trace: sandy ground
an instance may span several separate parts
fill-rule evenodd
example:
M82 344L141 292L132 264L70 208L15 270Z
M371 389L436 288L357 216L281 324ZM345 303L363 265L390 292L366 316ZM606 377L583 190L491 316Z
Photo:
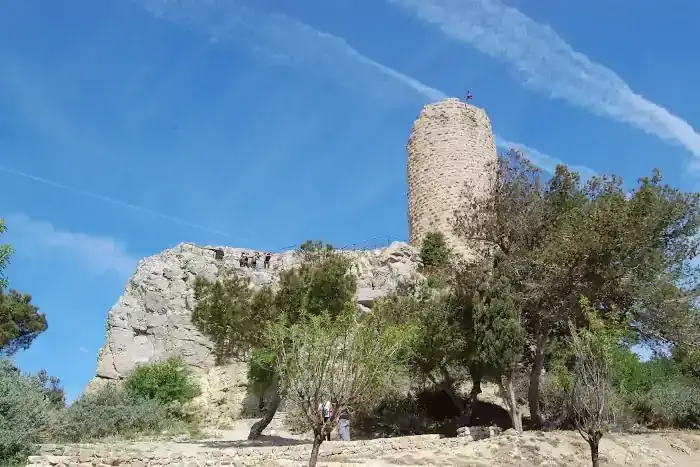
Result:
M362 458L352 453L352 443L331 443L340 447L347 444L348 452L333 456L333 461L320 459L318 465L328 467L355 466L395 467L404 466L444 466L467 467L497 466L502 467L567 466L591 466L589 448L578 433L561 431L544 433L532 431L522 435L508 434L489 439L467 443L455 443L446 448L391 452L373 459ZM610 434L602 440L600 454L601 466L659 466L700 467L700 431L670 431L639 434ZM261 439L251 442L246 439L250 426L257 420L239 420L226 430L211 430L202 439L162 441L157 443L157 449L187 455L221 450L225 451L254 446L283 446L310 442L307 437L295 436L283 429L280 419L276 418ZM153 449L154 441L128 443L136 449ZM287 467L298 466L298 462L279 460L274 465Z

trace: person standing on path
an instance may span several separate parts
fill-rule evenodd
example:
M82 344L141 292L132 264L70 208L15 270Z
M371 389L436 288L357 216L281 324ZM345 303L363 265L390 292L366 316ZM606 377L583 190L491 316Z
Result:
M331 401L327 400L324 405L322 410L323 414L323 419L325 427L325 431L324 436L327 441L330 441L330 431L331 431L327 425L329 420L330 420L331 408L332 410Z

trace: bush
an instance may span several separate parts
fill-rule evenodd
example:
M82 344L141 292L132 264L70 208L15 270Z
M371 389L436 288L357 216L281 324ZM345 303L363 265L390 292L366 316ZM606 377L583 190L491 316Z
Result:
M166 360L146 365L139 365L125 382L124 387L128 395L135 399L155 400L164 405L175 403L183 404L198 396L201 392L198 386L193 380L192 373L181 357L171 357Z
M6 466L17 465L23 465L28 455L34 454L35 444L40 442L45 431L50 421L49 414L49 403L45 397L42 386L37 378L23 375L9 362L5 360L0 360L0 465Z
M447 265L450 257L450 250L446 242L444 234L440 232L429 232L426 235L422 243L420 253L423 267L427 270L439 269Z
M700 428L700 387L696 381L688 378L679 377L666 381L662 381L652 386L648 393L634 394L630 397L630 404L636 420L640 423L655 428L661 428L670 427L695 429Z
M179 422L169 412L167 406L156 399L137 398L115 385L108 385L93 393L86 394L67 408L59 413L56 424L52 431L56 441L73 442L96 440L112 436L130 437L137 433L150 434L156 434L177 426Z

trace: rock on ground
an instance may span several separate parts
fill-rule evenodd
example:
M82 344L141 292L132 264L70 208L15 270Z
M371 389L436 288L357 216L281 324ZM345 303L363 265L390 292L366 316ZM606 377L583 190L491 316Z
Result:
M401 466L444 466L483 467L496 465L502 467L585 467L590 466L589 448L577 432L569 431L539 432L533 431L519 435L508 429L505 433L473 442L465 438L441 438L437 435L412 436L344 442L340 441L325 442L321 447L318 465L327 467L356 466L396 467ZM305 464L311 449L310 440L287 433L279 422L284 414L279 415L260 441L251 442L246 440L247 430L253 420L238 420L230 430L218 430L206 438L195 440L148 441L91 445L55 446L42 446L42 455L30 458L30 466L63 465L119 465L126 466L185 465L198 466L211 465L296 467ZM696 431L670 431L633 434L609 434L602 439L600 452L601 466L619 467L626 466L700 467L700 434Z
M252 286L257 288L278 283L280 272L297 264L297 259L292 251L274 254L269 268L264 268L262 258L255 269L239 267L239 258L242 252L254 253L250 250L225 247L202 247L189 243L182 243L157 255L143 259L129 281L123 294L108 313L106 329L106 341L99 353L95 377L88 386L88 390L94 390L106 382L123 380L139 364L155 361L180 354L201 379L203 393L198 402L203 406L206 421L210 424L224 423L240 416L241 408L255 408L258 401L247 394L245 365L236 362L225 366L215 366L211 343L197 331L191 321L191 314L194 307L193 284L196 277L201 276L210 279L218 278L228 271L250 278ZM353 261L353 272L358 278L358 306L365 310L371 306L374 299L394 289L399 281L418 276L419 257L417 249L405 243L396 242L385 248L366 251L344 251ZM223 259L217 259L217 249L223 251Z

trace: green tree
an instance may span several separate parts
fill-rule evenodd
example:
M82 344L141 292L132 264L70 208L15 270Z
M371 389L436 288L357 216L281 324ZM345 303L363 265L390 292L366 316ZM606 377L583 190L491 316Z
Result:
M520 279L511 284L523 301L522 316L532 354L526 356L530 365L529 404L534 423L541 426L544 421L539 409L541 374L553 344L568 335L569 320L578 326L586 321L579 304L579 297L586 297L594 308L605 311L601 317L607 323L613 324L631 317L631 327L638 341L698 344L696 301L698 268L689 265L697 252L700 238L696 235L700 218L700 200L697 193L684 193L663 184L658 170L650 177L640 179L636 190L626 193L618 176L595 177L584 185L577 174L560 165L551 179L545 183L536 169L516 151L499 158L495 185L485 198L466 189L464 207L457 212L455 230L464 240L476 245L484 258L493 257L494 250L501 252Z
M672 350L672 356L673 360L678 366L681 372L689 376L700 380L700 348L691 348L679 346L675 346Z
M276 323L272 332L274 346L280 350L277 354L277 366L288 403L302 415L299 419L301 426L296 428L311 430L315 436L309 463L310 467L315 467L324 435L333 429L342 413L349 414L355 410L373 405L395 381L394 377L403 367L403 359L413 337L413 329L409 326L385 325L381 326L370 316L359 320L354 302L347 302L344 311L337 315L324 314L308 315L304 313L292 326ZM324 420L318 408L327 401L333 402L328 422Z
M5 244L0 244L0 356L11 356L20 350L28 348L36 337L47 329L46 315L38 313L38 307L31 304L31 296L12 290L7 293L8 280L4 273L13 252L11 245ZM0 236L7 231L4 220L0 218Z
M8 361L0 358L0 465L6 466L25 465L27 456L34 454L36 444L42 441L42 436L50 422L50 408L38 379L24 375Z
M571 321L569 325L571 336L571 347L575 356L572 391L569 403L572 409L576 428L590 446L592 467L599 467L599 443L603 436L615 425L617 416L620 411L619 400L613 386L614 368L613 355L623 336L624 329L616 329L606 325L596 312L584 297L581 301L581 307L588 321L588 327L576 327Z
M151 399L165 405L175 402L183 404L200 395L200 388L193 378L192 372L180 356L171 356L166 360L143 365L138 365L124 383L124 388L129 396L136 398Z
M49 376L46 370L42 368L36 376L39 383L43 390L44 395L50 406L55 409L65 408L66 404L66 399L65 392L61 384L60 379L54 376Z
M38 308L31 303L31 296L12 290L7 293L0 287L0 356L11 356L20 350L28 348L36 337L48 328L46 317L43 313L39 313Z
M473 328L470 333L474 341L473 353L470 357L471 368L478 368L480 373L498 384L500 394L508 410L514 430L522 432L522 414L518 404L515 392L515 379L521 367L525 342L525 332L522 322L522 302L514 293L508 278L499 275L498 271L493 271L486 279L486 283L481 292L475 291L477 295L473 309Z
M7 279L4 274L4 271L9 263L13 250L12 246L8 244L0 244L0 289L4 289L8 284ZM4 219L0 218L0 235L4 234L7 230Z
M457 409L462 412L468 409L458 394L456 386L461 378L455 374L465 368L470 347L469 338L463 331L455 305L455 300L449 289L433 288L429 282L401 283L395 291L375 301L372 312L375 319L384 325L399 325L414 326L415 336L409 358L405 361L414 376L426 379L446 394Z
M429 270L435 268L445 268L448 264L451 256L451 252L446 242L445 235L441 232L430 232L425 235L421 246L420 255L423 267Z
M273 388L273 396L269 402L264 416L250 428L249 439L257 439L275 415L283 396L275 360L269 357L280 351L270 341L269 326L278 323L289 326L297 322L302 315L318 315L325 313L335 316L343 312L348 303L353 301L356 291L356 277L350 273L351 261L325 243L307 241L295 253L299 265L281 273L278 288L265 287L255 292L247 279L231 275L215 281L200 279L195 284L196 305L193 314L193 322L201 332L212 340L217 358L221 363L231 359L248 362L250 375L262 378L255 383Z

